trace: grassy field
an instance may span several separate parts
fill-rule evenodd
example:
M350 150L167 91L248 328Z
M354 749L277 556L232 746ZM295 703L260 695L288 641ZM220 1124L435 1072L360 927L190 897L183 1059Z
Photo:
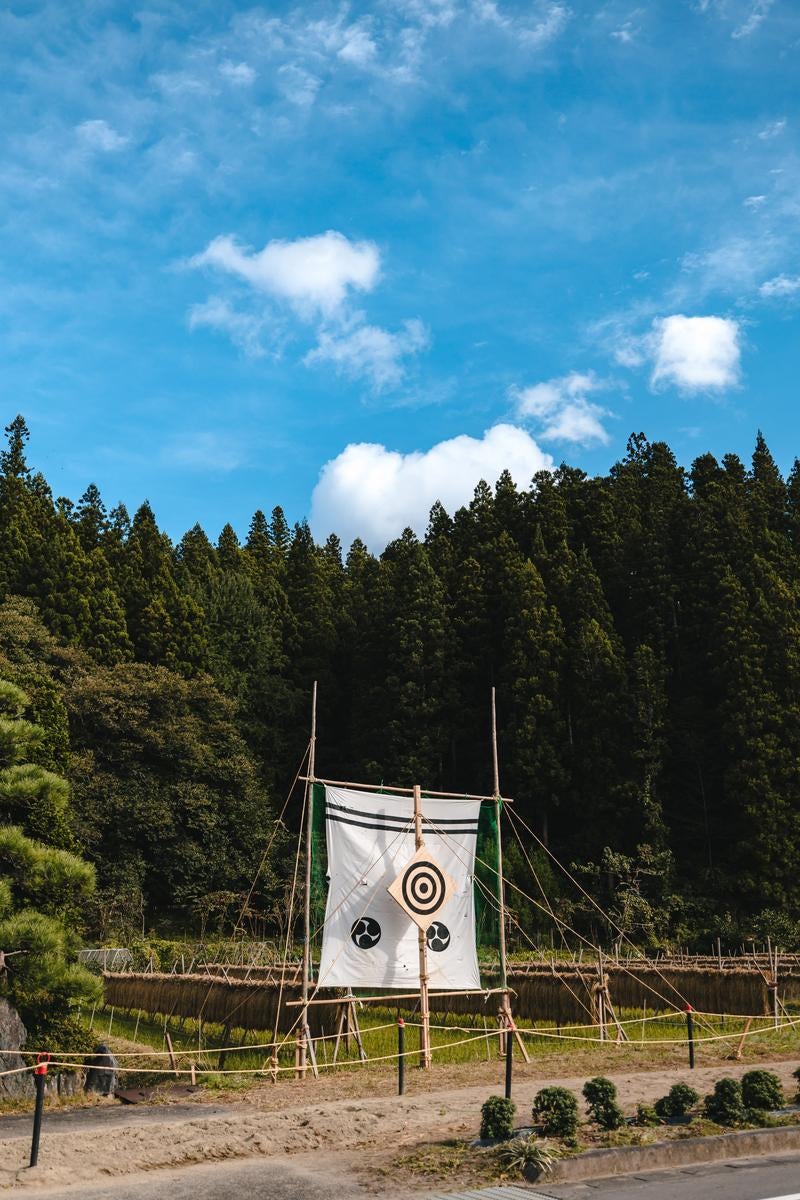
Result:
M597 1070L685 1064L688 1058L686 1017L681 1013L656 1016L624 1010L618 1015L628 1040L618 1040L617 1028L611 1025L606 1042L599 1041L597 1028L542 1023L528 1033L530 1026L520 1025L530 1058L546 1062L567 1057L575 1062L575 1070ZM133 1059L123 1058L126 1050L165 1052L168 1030L182 1069L194 1062L198 1071L218 1072L223 1028L198 1022L151 1019L144 1014L97 1010L91 1031L94 1038L108 1041L121 1058L121 1065L169 1069L168 1060L156 1056ZM755 1018L748 1027L745 1017L695 1017L696 1062L707 1066L733 1056L740 1046L743 1061L800 1056L800 1014L783 1018L783 1027L775 1029L771 1018ZM434 1064L476 1063L497 1058L498 1044L495 1020L488 1016L435 1018L431 1036ZM397 1008L365 1006L358 1015L367 1059L389 1066L398 1049ZM237 1047L224 1057L224 1072L268 1070L271 1051L263 1047L273 1034L238 1030L230 1034L226 1045ZM318 1064L325 1071L365 1070L353 1041L348 1049L342 1043L335 1068L332 1064L335 1010L331 1008L329 1036L316 1042ZM403 1013L406 1020L406 1052L414 1053L419 1047L419 1031L413 1011ZM294 1065L294 1039L289 1037L279 1051L279 1066L286 1068Z

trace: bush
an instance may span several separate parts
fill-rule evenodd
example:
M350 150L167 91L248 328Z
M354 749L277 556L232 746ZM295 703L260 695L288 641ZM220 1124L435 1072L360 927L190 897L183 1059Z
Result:
M624 1118L622 1111L617 1102L617 1089L611 1080L601 1076L587 1081L583 1088L583 1095L587 1102L590 1115L595 1122L602 1128L608 1130L616 1130L623 1124Z
M640 1103L637 1107L635 1119L635 1125L643 1127L651 1127L660 1124L660 1118L655 1108L649 1105Z
M718 1125L729 1126L741 1124L745 1116L741 1085L738 1080L731 1078L724 1078L716 1082L713 1092L705 1097L704 1104L705 1115Z
M779 1077L771 1071L757 1069L749 1071L742 1077L741 1084L743 1105L747 1108L766 1111L782 1107L785 1102L783 1090Z
M482 1105L481 1115L480 1138L489 1139L507 1140L512 1136L514 1129L514 1119L516 1111L516 1106L512 1100L497 1096L492 1096Z
M795 1096L795 1103L800 1104L800 1066L793 1072L793 1076L798 1082L798 1088L797 1092Z
M517 1172L521 1174L530 1169L538 1175L546 1175L551 1171L554 1161L559 1157L561 1152L557 1146L539 1139L534 1134L523 1138L517 1138L498 1150L498 1161L504 1170Z
M552 1086L540 1090L535 1097L532 1109L534 1120L543 1127L545 1134L567 1138L574 1138L578 1127L578 1107L576 1098L567 1088Z
M684 1117L698 1100L700 1095L690 1086L684 1083L676 1083L667 1095L656 1101L654 1108L657 1115L661 1120L667 1120Z

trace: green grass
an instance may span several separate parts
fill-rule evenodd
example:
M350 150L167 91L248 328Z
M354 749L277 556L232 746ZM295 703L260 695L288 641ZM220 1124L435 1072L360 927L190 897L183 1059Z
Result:
M549 1060L574 1059L576 1072L596 1065L607 1069L687 1063L686 1020L682 1014L672 1014L656 1020L642 1020L642 1012L621 1011L620 1016L630 1040L617 1045L615 1026L610 1026L609 1041L598 1043L596 1029L540 1023L536 1034L524 1036L530 1057L545 1064ZM205 1023L198 1042L198 1022L156 1019L126 1013L101 1009L95 1015L92 1037L109 1038L119 1051L130 1048L133 1041L159 1052L166 1050L165 1028L169 1030L175 1051L194 1051L179 1057L181 1067L193 1060L199 1069L217 1072L223 1028ZM435 1017L431 1037L434 1065L497 1061L498 1045L495 1019L487 1014L485 1031L483 1017L467 1016ZM735 1051L747 1020L741 1017L696 1018L696 1059L699 1066L721 1062ZM397 1007L368 1006L358 1014L367 1057L386 1060L381 1065L392 1067L398 1044L396 1021ZM744 1042L742 1059L749 1062L800 1054L800 1026L776 1030L765 1020ZM226 1044L238 1047L224 1058L225 1071L252 1071L268 1067L269 1050L251 1048L271 1040L271 1032L233 1030ZM331 1067L334 1042L330 1037L316 1043L318 1061L323 1070L362 1068L354 1040L348 1049L342 1043L336 1068ZM406 1024L406 1049L410 1066L415 1065L420 1032L416 1024ZM294 1039L289 1039L278 1053L281 1067L294 1066ZM325 1033L335 1032L336 1008L326 1009ZM138 1065L169 1067L167 1060L152 1059ZM702 1042L707 1035L725 1035L725 1040ZM412 1010L403 1012L408 1023L419 1019ZM218 1087L233 1078L228 1074L218 1076ZM520 1029L530 1028L528 1023L520 1022Z

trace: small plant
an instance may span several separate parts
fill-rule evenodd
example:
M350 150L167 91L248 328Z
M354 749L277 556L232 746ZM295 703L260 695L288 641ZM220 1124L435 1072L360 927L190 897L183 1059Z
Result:
M747 1108L762 1111L767 1111L782 1107L786 1103L783 1090L779 1077L771 1071L757 1069L749 1071L742 1077L741 1084L743 1105Z
M741 1124L745 1116L741 1085L738 1080L731 1078L724 1078L716 1082L713 1092L705 1097L704 1104L705 1115L717 1124L724 1126L732 1126Z
M578 1107L576 1098L567 1088L552 1086L540 1090L535 1096L532 1109L534 1120L541 1125L546 1134L570 1139L575 1137L578 1125Z
M499 1149L497 1157L501 1167L505 1170L536 1177L549 1174L555 1161L561 1155L558 1147L531 1134L526 1137L516 1138Z
M590 1115L595 1122L603 1129L611 1131L619 1129L625 1120L621 1109L617 1102L617 1090L612 1081L601 1076L589 1080L583 1085L583 1095L587 1102Z
M512 1136L514 1129L514 1119L516 1111L516 1106L512 1100L497 1096L491 1096L482 1104L481 1115L480 1138L487 1139L507 1140Z
M795 1103L800 1104L800 1066L793 1072L793 1076L798 1082L798 1088L797 1092L795 1096Z
M637 1107L635 1119L635 1125L642 1127L649 1127L656 1126L661 1123L659 1116L655 1108L647 1104L639 1103Z
M684 1083L678 1083L673 1085L668 1094L656 1101L654 1106L655 1112L660 1119L665 1121L684 1117L697 1102L699 1098L699 1094L691 1086Z

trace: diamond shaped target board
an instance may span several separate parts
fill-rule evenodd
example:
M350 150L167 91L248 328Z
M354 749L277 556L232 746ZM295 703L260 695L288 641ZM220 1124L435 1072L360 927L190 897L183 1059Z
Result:
M423 931L427 930L457 888L455 883L434 860L429 849L423 843L387 889L389 893L406 913Z

